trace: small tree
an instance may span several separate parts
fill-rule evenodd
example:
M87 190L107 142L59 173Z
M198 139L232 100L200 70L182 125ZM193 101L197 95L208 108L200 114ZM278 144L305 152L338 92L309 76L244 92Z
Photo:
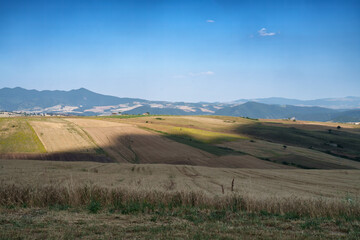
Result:
M340 129L341 127L342 126L337 126L337 129Z

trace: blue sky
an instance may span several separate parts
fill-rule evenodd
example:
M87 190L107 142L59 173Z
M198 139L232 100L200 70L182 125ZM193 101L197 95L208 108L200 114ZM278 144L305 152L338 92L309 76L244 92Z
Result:
M0 88L18 86L30 89L68 90L84 87L96 92L123 97L137 97L152 100L191 101L229 101L242 98L279 97L310 99L329 97L360 96L360 1L300 1L227 1L174 1L170 0L128 1L99 0L95 1L32 1L0 0Z

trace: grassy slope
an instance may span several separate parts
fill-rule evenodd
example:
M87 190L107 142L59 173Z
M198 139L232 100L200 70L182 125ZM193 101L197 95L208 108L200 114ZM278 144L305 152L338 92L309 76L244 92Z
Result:
M257 139L255 140L241 140L234 142L228 142L219 145L229 148L243 152L261 159L284 164L296 166L301 168L310 169L318 168L321 169L348 169L353 168L360 169L360 162L358 162L338 157L327 154L322 152L307 148L285 145L287 146L285 149L283 144L265 141Z
M237 130L239 133L262 139L267 141L281 143L286 145L290 145L313 149L330 154L347 158L354 160L360 161L360 139L358 134L347 131L343 131L342 129L330 128L319 130L308 130L302 129L294 125L286 126L279 124L275 125L271 125L264 123L256 123L258 124L244 125L240 126Z
M237 117L213 116L139 116L116 116L96 119L127 123L136 125L142 128L160 133L170 139L208 152L218 156L246 154L268 161L304 168L344 168L354 166L343 160L341 164L337 163L345 158L356 160L360 160L360 150L359 129L343 124L341 129L336 129L337 123L294 122L279 120L272 122L268 120L256 120ZM3 119L1 124L3 129L1 137L3 142L0 149L0 153L13 152L45 152L37 137L26 123L26 118L14 118L12 119ZM258 148L249 146L251 139L264 139L264 148L257 144L251 144ZM30 118L39 121L65 121L60 118ZM19 128L12 128L10 122L18 122ZM105 154L102 150L98 148L95 152ZM281 145L287 145L287 151L283 150ZM299 150L293 151L293 146L298 146ZM237 146L230 144L238 142ZM338 156L343 158L333 158ZM330 162L324 165L326 161Z
M168 133L173 131L166 132L157 130L153 128L144 127L140 126L140 128L150 131L156 132L162 134L169 139L180 143L185 144L198 149L208 152L217 156L230 155L234 155L243 154L243 153L239 151L235 151L229 148L208 144L207 142L199 140L203 135L198 136L198 135L191 134L193 135L187 134L176 134L170 133ZM211 141L215 142L219 142L219 140L217 139L212 138ZM224 139L223 135L220 139ZM195 131L191 132L194 133ZM179 131L181 131L180 128Z
M219 156L233 154L247 154L265 160L301 168L328 168L330 169L358 167L342 158L335 158L332 156L337 156L347 158L354 160L358 160L360 156L360 143L358 129L346 125L340 129L336 129L337 123L295 122L285 121L279 120L273 124L267 120L256 120L237 117L209 116L158 116L156 117L147 117L139 119L133 119L119 120L125 122L135 124L146 129L156 131L171 139L209 152ZM263 148L259 146L261 149L250 147L246 147L249 143L249 138L256 139L263 139L265 143L270 143ZM300 150L294 150L288 146L298 146ZM233 141L238 142L237 146L228 143ZM285 151L282 145L286 145L289 150ZM331 133L327 130L331 128ZM332 146L337 143L337 147ZM261 154L257 153L261 150Z
M218 156L229 155L238 155L244 153L228 148L214 145L222 142L235 141L241 139L248 139L245 136L232 132L235 128L236 124L240 122L251 122L251 121L243 118L223 117L216 117L212 118L202 117L174 116L145 116L147 117L119 120L122 122L134 124L144 129L162 134L166 137L174 141L194 147L208 152Z
M0 153L42 153L47 152L33 129L26 118L0 118L0 126L1 130L0 137Z

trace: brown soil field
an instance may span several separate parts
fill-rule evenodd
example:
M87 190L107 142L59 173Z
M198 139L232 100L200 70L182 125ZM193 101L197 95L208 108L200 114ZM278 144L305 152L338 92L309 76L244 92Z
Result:
M284 198L289 197L339 199L344 201L349 198L354 200L360 198L360 177L359 170L315 170L293 169L245 169L215 168L196 166L153 164L98 163L92 162L60 162L25 160L0 160L0 184L9 184L39 186L55 185L62 186L84 185L85 184L113 188L119 187L135 191L163 191L167 192L178 191L199 191L211 196L222 195L222 185L224 189L224 194L231 194L231 183L234 178L234 193L255 197L258 199L275 197Z
M143 163L156 163L177 164L196 165L216 167L277 168L290 168L287 166L265 161L247 155L225 156L219 157L204 151L171 140L164 137L159 134L141 129L134 125L111 121L107 121L79 118L68 118L67 121L71 121L87 132L95 142L99 146L118 162Z

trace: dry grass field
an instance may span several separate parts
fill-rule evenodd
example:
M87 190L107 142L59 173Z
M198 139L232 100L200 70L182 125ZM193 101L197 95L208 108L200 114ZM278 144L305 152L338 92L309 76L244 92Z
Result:
M108 188L123 188L134 189L138 191L160 191L165 192L172 191L201 192L210 196L222 196L222 185L225 195L236 193L243 195L254 196L258 198L269 198L274 197L285 198L295 196L310 198L318 197L344 200L348 196L355 197L360 196L360 175L358 170L317 170L289 169L285 170L279 169L247 169L213 168L197 166L154 164L98 163L94 162L62 162L22 160L0 160L0 183L7 184L23 185L24 183L34 186L45 186L52 185L63 186L91 184ZM231 193L231 183L234 178L234 189Z
M263 168L288 168L288 167L270 162L266 162L248 155L238 154L231 156L218 156L200 149L186 145L165 137L158 132L145 130L132 124L109 121L77 118L70 118L66 121L71 121L79 126L87 132L94 139L95 143L103 149L118 162L143 163L155 163L178 164L196 165L216 167L240 167Z
M280 120L260 120L231 117L209 116L149 116L143 117L122 116L118 117L43 117L27 117L0 119L0 239L109 239L113 238L126 239L354 239L360 239L360 151L359 128L344 124L340 127L335 123L296 122Z
M358 137L358 129L351 125L342 124L342 128L337 128L335 123L296 122L280 120L257 120L234 117L206 116L160 116L134 117L119 117L78 118L28 118L6 119L1 120L4 126L11 125L10 121L17 121L22 128L27 130L33 141L27 141L20 144L6 140L6 144L2 144L1 158L12 158L62 160L71 161L71 159L85 161L88 157L91 161L141 163L155 163L178 164L218 167L274 169L289 168L322 169L360 169L359 157L360 141ZM1 138L5 142L5 136L13 134L13 129L5 127ZM19 146L23 148L27 146L28 151L20 151Z
M76 125L62 119L58 119L58 121L30 121L31 126L33 127L41 141L45 147L48 152L77 152L75 151L84 152L90 152L95 153L94 148L95 150L96 146L86 134Z
M209 152L218 155L227 157L242 154L254 158L262 160L262 164L267 161L269 163L276 163L280 165L309 169L360 169L360 140L358 136L360 128L354 125L348 124L343 124L338 128L339 124L335 123L327 123L300 121L295 122L286 120L258 120L235 117L209 116L150 116L152 117L132 118L118 118L103 119L109 121L116 121L122 123L134 124L139 127L161 133L171 139ZM230 151L220 151L213 146L215 145ZM260 164L256 166L248 166L259 168Z
M88 239L119 238L136 239L171 239L175 238L200 239L218 238L235 239L241 238L252 239L357 239L360 235L360 175L358 170L303 170L235 169L177 165L77 162L61 162L21 160L0 160L0 238L40 239L44 238L65 239L83 238Z

